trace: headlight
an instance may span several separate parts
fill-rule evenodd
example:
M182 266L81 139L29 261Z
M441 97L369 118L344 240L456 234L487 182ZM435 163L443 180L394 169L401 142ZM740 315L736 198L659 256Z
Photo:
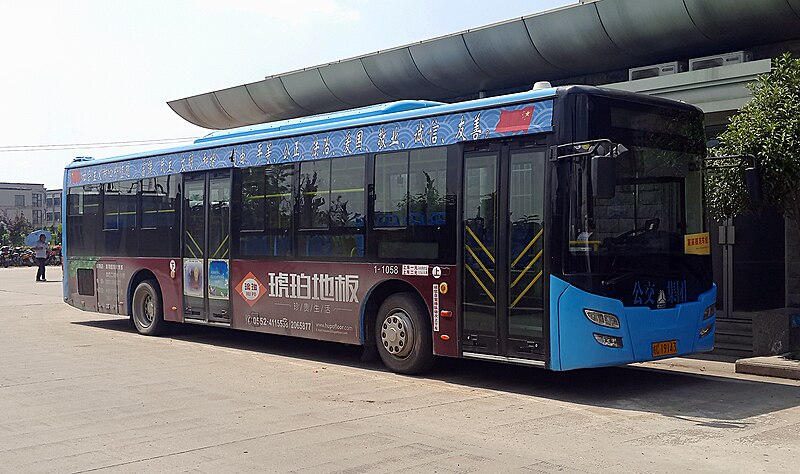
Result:
M699 338L702 338L706 336L711 332L714 327L713 323L709 325L701 329L701 330L699 334Z
M617 329L620 328L620 325L618 317L612 314L589 309L584 309L585 316L592 322L601 326Z
M715 315L716 311L716 305L712 304L705 309L703 317L704 320L708 319Z

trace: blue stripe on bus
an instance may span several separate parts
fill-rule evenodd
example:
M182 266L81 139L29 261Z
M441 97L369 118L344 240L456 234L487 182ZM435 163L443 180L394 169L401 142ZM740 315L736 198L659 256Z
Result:
M458 104L451 104L339 122L318 124L308 127L248 136L249 143L241 143L242 139L236 137L217 141L218 146L209 148L207 144L197 144L153 154L140 154L94 162L88 161L73 162L68 168L68 186L73 186L153 177L185 172L254 166L330 158L376 152L388 152L443 145L467 141L552 131L553 100L554 88L544 91L521 93L499 98L484 99Z

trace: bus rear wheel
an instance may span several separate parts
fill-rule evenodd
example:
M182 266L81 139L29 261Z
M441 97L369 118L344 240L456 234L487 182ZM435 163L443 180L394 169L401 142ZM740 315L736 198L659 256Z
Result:
M163 309L161 295L158 289L158 283L154 280L146 280L139 283L134 292L132 300L132 319L137 330L140 334L152 336L163 333L166 325L163 319Z
M375 328L376 332L375 337L378 352L384 364L392 371L405 374L417 374L426 371L432 367L434 360L432 349L432 338L428 313L423 303L414 295L410 293L398 293L390 296L382 303L378 311Z

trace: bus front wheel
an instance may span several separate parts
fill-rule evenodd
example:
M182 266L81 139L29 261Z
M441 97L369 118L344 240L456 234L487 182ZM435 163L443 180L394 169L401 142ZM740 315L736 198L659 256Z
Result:
M146 280L139 283L134 292L132 300L132 319L137 330L140 334L152 336L163 333L166 324L163 319L163 307L160 293L158 290L158 283L154 280Z
M423 303L411 293L398 293L390 296L381 304L375 326L377 350L384 364L392 371L405 374L417 374L430 369L434 361L432 350L432 337L428 313Z

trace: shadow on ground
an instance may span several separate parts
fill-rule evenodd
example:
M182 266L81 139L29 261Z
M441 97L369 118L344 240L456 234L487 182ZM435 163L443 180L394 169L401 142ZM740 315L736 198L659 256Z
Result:
M800 405L800 391L799 387L763 381L755 381L631 367L615 367L564 372L460 359L440 358L433 370L422 377L464 386L538 397L590 406L656 413L692 421L699 426L712 426L718 428L740 428L746 425L746 418L766 414ZM324 364L348 366L366 370L387 371L379 361L361 361L361 347L289 337L186 324L175 326L167 337L183 341L308 360ZM132 337L140 337L128 319L117 318L105 320L76 321L72 323L105 330L130 333Z

